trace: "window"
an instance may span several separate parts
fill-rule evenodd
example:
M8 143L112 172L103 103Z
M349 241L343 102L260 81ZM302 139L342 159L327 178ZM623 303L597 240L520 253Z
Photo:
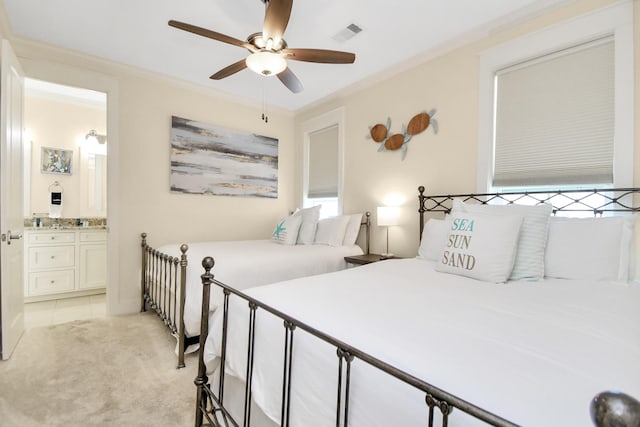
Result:
M478 167L478 191L499 191L507 189L581 188L599 186L631 186L633 177L633 52L632 2L625 2L599 10L501 45L482 54L480 62L480 101Z
M304 152L303 207L322 205L320 213L321 218L342 214L342 173L343 121L343 110L339 109L304 123Z
M613 184L614 90L614 45L611 39L607 38L543 56L496 72L495 90L494 159L493 187L519 187L531 185L575 185Z

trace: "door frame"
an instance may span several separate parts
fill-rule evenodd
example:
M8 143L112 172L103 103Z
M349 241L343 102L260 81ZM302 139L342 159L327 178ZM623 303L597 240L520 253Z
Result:
M108 230L107 239L107 277L106 294L107 302L106 307L107 315L125 314L127 307L122 306L121 302L119 284L119 261L118 254L119 230L119 204L116 191L119 187L118 158L118 114L119 98L118 81L114 78L100 73L55 62L18 56L23 68L26 77L58 84L82 88L107 93L107 133L108 137L107 156L107 226Z

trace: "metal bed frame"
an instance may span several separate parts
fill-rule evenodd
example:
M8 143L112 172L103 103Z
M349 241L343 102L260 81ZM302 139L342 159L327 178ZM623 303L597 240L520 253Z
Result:
M243 299L249 304L249 322L246 378L244 400L243 427L251 426L251 388L253 369L256 322L256 310L261 309L281 319L285 336L283 363L281 426L289 426L289 418L293 359L294 331L301 330L316 337L336 348L338 385L335 422L337 427L347 427L349 422L349 393L351 380L350 373L351 364L356 360L366 363L424 393L425 397L427 425L433 427L436 409L442 414L442 427L447 427L449 414L456 409L490 425L505 427L516 424L472 404L380 360L346 343L336 339L215 279L211 271L215 263L213 258L207 257L201 262L205 271L202 276L203 292L198 375L194 381L197 388L195 426L227 427L240 425L232 416L224 405L225 379L224 375L227 350L227 332L230 294ZM424 196L425 187L419 186L420 236L423 230L426 212L449 213L452 199L472 200L484 204L493 202L508 203L523 202L533 204L554 201L554 214L559 211L588 212L598 215L608 212L639 212L640 207L633 207L633 199L640 194L640 188L607 189L558 191L541 191L522 193L500 193ZM217 391L213 390L208 378L204 361L204 348L209 329L209 300L211 284L220 287L224 293L222 337ZM595 397L592 406L592 418L598 426L623 425L617 417L614 423L605 416L615 416L613 408L621 403L619 398L614 403L607 399L612 395L606 392ZM640 420L640 403L627 395L626 419Z
M150 246L147 242L147 233L142 232L141 237L141 258L142 262L141 277L141 304L140 311L153 310L165 324L171 333L178 341L177 368L185 367L184 357L186 349L191 345L199 342L198 336L187 337L185 333L184 318L186 287L186 273L188 264L187 253L189 248L187 244L180 245L181 256L176 257L170 256ZM368 255L370 247L370 212L366 212L361 223L365 228L365 245L364 249Z

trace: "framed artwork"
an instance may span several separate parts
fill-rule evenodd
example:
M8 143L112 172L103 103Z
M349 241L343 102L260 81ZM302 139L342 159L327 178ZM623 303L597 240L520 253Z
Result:
M62 149L46 147L41 147L41 172L44 173L72 175L72 162L73 150Z
M170 179L171 191L183 193L249 197L277 198L278 182L278 139L230 129L173 116L171 134L171 174Z

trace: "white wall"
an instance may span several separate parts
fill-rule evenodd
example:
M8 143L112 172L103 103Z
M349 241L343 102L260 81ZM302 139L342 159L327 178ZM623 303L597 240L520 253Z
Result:
M388 195L395 193L404 201L401 216L402 225L390 229L390 251L403 256L416 256L418 242L417 186L424 185L428 194L450 194L476 191L476 169L478 129L479 53L502 42L616 2L608 0L581 0L531 20L497 32L473 43L445 54L360 91L335 98L296 114L296 157L302 158L302 122L341 106L345 108L346 122L344 209L346 213L369 210L375 212L375 206L380 206ZM409 143L406 159L402 161L399 152L377 152L378 145L366 137L370 126L380 123L385 124L388 116L392 119L391 130L398 134L414 115L434 108L438 109L435 117L439 123L439 133L435 136L431 128L413 138ZM640 105L640 82L635 82L635 165L639 165ZM372 252L383 251L385 243L385 228L375 226L375 213L372 219ZM640 69L640 0L634 0L635 14L636 70ZM297 187L295 196L300 197L301 189ZM302 171L298 166L297 176L301 177Z

